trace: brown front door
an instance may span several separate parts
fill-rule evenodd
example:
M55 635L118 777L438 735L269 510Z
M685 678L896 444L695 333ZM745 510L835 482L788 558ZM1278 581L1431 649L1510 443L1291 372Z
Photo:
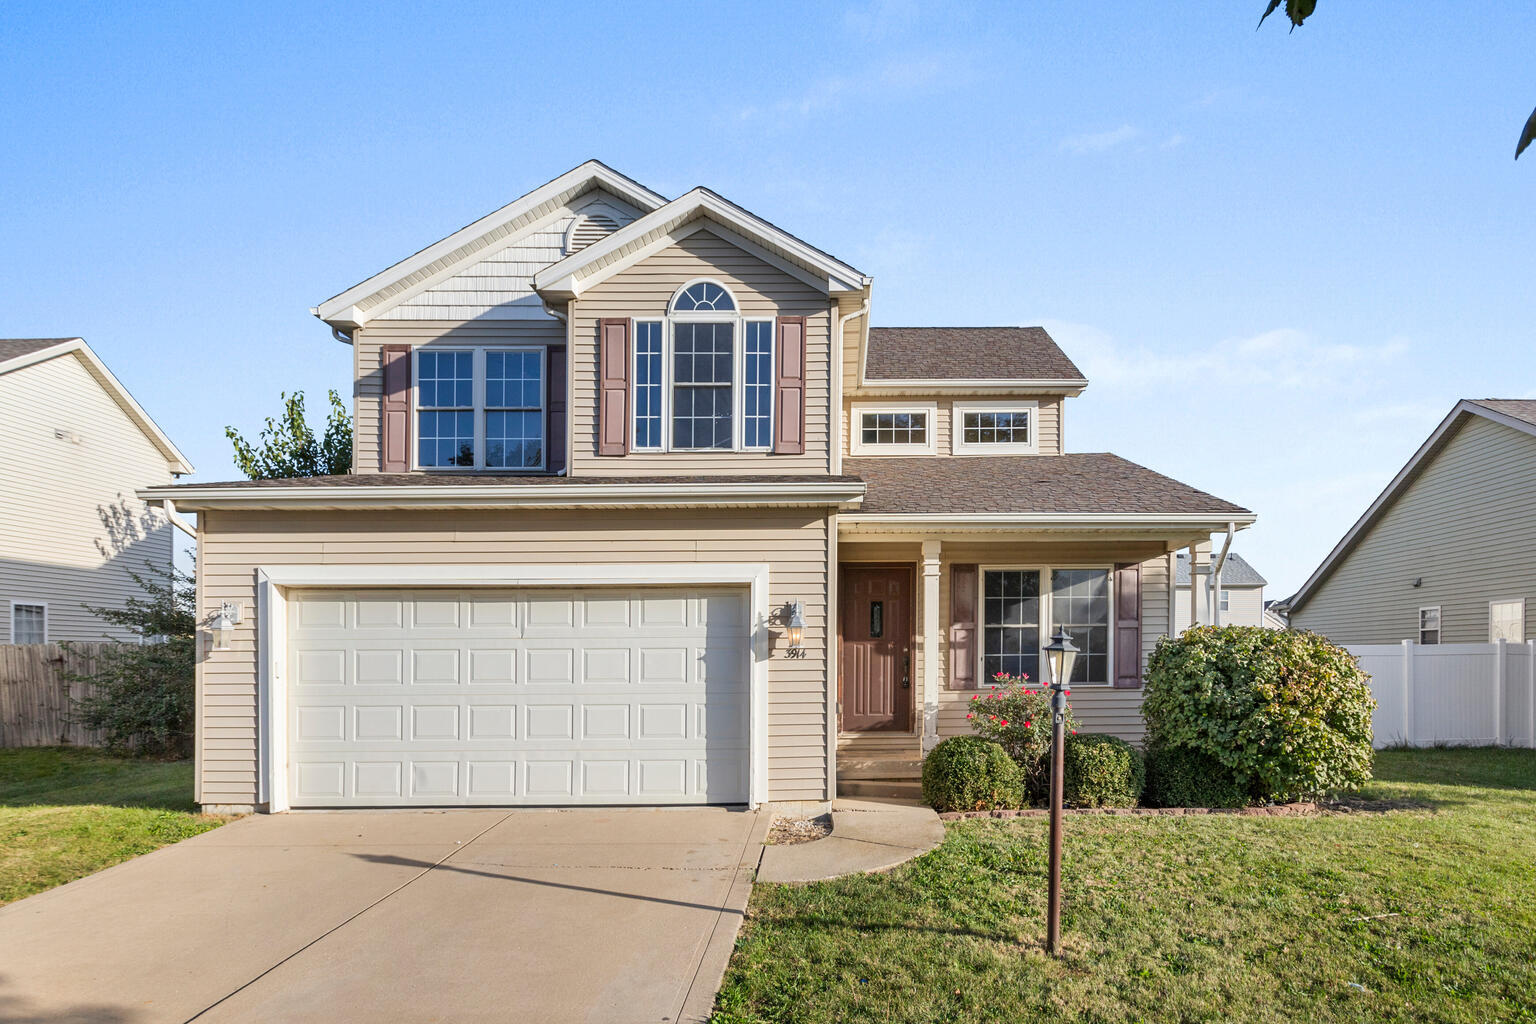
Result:
M910 730L911 717L911 646L912 572L910 568L845 565L840 568L841 661L843 684L842 729L849 731Z

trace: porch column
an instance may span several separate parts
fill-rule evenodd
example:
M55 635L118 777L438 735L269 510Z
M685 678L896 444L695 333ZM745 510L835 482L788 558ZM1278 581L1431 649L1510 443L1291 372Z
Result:
M938 743L939 667L939 604L940 564L941 544L937 539L922 542L922 637L923 669L922 673L923 715L922 749L925 753Z

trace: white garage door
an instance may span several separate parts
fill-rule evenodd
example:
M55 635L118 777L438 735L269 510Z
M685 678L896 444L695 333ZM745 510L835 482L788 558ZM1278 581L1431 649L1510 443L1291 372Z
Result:
M749 623L746 589L604 588L577 590L300 590L289 596L289 791L294 807L508 804L741 803L748 799Z

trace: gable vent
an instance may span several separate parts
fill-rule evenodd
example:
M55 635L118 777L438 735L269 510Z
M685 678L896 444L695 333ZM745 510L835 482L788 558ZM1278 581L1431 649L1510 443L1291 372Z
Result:
M580 214L573 222L567 233L565 249L566 254L573 253L590 245L617 230L620 225L613 217L600 213Z

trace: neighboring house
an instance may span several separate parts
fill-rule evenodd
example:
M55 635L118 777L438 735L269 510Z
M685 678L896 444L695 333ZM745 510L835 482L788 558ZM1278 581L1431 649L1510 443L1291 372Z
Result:
M1276 600L1272 600L1264 602L1263 625L1271 629L1285 630L1289 628L1289 623L1285 615L1285 607L1282 601Z
M1411 640L1427 644L1536 640L1528 605L1536 595L1536 400L1488 400L1461 400L1295 595L1285 601L1291 627L1320 633L1341 644L1377 644Z
M143 595L130 574L144 575L148 564L167 567L173 560L173 529L162 509L150 508L134 494L139 488L170 483L177 475L193 472L190 464L85 343L80 338L0 339L0 425L7 439L0 470L0 644L126 639L130 634L101 620L82 606L121 607L130 597Z
M1186 551L1177 554L1176 568L1175 630L1181 632L1197 620L1192 614L1192 599L1201 624L1219 623L1225 625L1272 626L1272 622L1266 621L1263 591L1268 582L1238 554L1229 552L1222 567L1216 613L1212 611L1210 589L1206 572L1198 573L1200 585L1192 596L1191 589L1190 557ZM1201 560L1197 552L1197 563L1203 571L1209 568L1210 559Z
M210 807L823 802L834 795L839 758L888 752L912 760L941 736L966 732L969 701L997 670L1042 675L1041 645L1061 626L1083 647L1071 700L1083 728L1139 737L1143 658L1172 628L1173 551L1254 521L1251 512L1111 455L1062 452L1064 406L1089 383L1041 328L869 328L870 277L702 187L670 201L596 161L585 164L316 307L354 362L355 465L350 476L155 488L145 496L198 512L200 612L223 626L198 667L197 800Z

